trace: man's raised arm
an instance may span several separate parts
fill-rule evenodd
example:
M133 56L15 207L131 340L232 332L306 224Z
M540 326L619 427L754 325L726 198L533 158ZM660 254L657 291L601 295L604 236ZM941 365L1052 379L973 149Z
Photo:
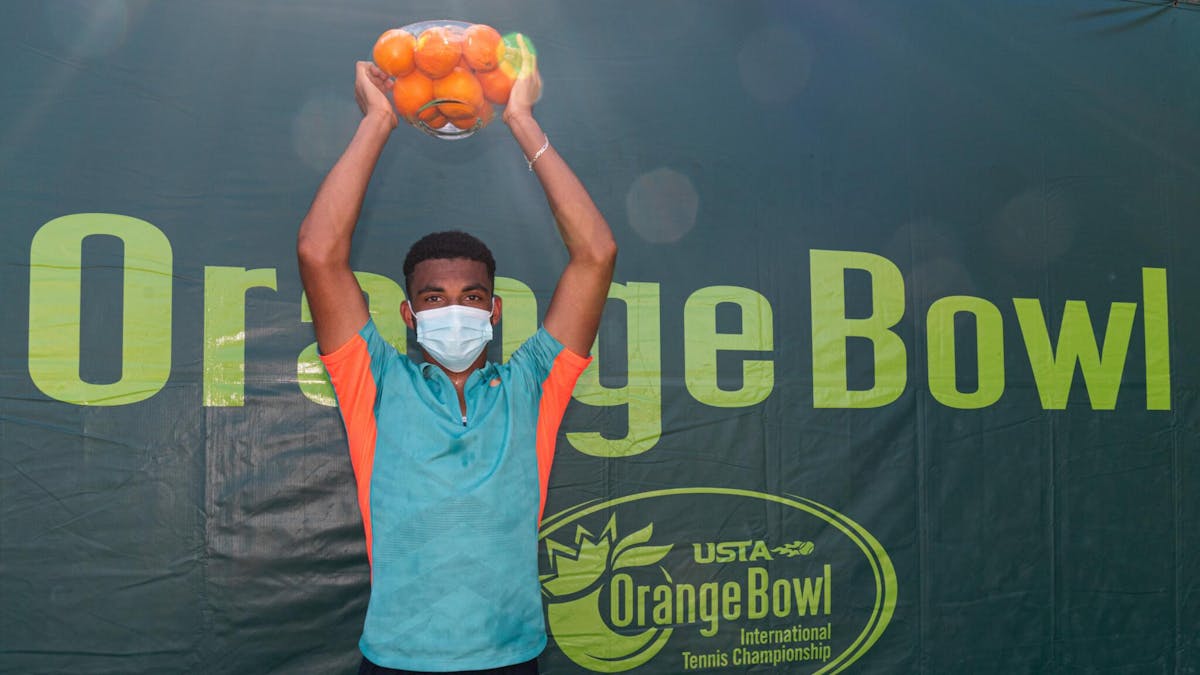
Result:
M327 354L344 344L367 322L367 307L349 263L351 240L371 175L390 134L398 122L386 94L387 75L369 62L358 62L356 67L355 95L364 116L351 142L322 183L310 208L300 227L297 244L300 275L311 310L320 353Z
M617 248L609 226L580 181L553 147L532 114L532 107L540 92L541 82L534 61L527 55L523 62L526 66L512 89L503 117L542 184L561 236L569 254L569 260L558 282L544 321L545 329L567 348L579 355L588 355L594 341L613 274Z

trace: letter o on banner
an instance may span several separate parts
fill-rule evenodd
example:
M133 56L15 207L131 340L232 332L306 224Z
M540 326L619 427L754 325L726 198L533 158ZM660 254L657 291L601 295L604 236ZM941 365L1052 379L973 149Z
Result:
M138 402L156 394L168 380L171 367L172 252L169 241L159 229L145 221L124 215L91 213L64 216L45 223L33 237L30 252L29 333L29 371L34 384L47 396L78 405L114 406ZM117 382L98 384L86 382L80 376L81 346L80 325L81 317L82 243L88 236L107 235L120 239L124 245L121 377Z

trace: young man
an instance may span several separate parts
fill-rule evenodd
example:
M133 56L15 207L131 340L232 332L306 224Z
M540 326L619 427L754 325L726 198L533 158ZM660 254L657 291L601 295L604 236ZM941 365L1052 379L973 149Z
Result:
M399 309L408 327L415 330L425 363L413 363L379 337L349 263L351 239L370 177L397 119L386 94L387 76L371 63L357 63L356 97L364 116L353 139L320 187L297 237L300 272L313 316L318 345L336 391L349 442L372 573L372 588L360 646L364 656L360 673L433 672L536 673L536 658L546 643L537 566L537 531L558 424L578 375L586 367L613 272L616 247L608 225L575 175L553 148L531 113L541 87L536 67L521 73L502 116L542 185L569 255L540 329L501 366L487 362L485 348L503 305L493 293L495 263L483 243L461 232L431 234L414 245L403 266L408 297Z

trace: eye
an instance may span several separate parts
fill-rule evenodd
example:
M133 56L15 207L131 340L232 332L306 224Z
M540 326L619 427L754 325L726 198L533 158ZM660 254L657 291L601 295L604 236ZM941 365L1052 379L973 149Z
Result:
M435 295L431 294L423 297L422 299L423 303L428 304L433 304L441 302L443 298L439 295Z

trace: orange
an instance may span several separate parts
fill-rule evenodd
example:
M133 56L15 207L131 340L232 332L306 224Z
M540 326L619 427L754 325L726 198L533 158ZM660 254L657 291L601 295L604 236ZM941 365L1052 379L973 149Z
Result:
M418 113L418 118L428 126L433 129L440 129L445 126L448 122L447 118L439 113L436 106L431 106Z
M461 40L456 39L456 35L444 27L432 27L422 32L416 39L414 57L416 67L431 78L435 79L443 77L450 73L458 63L461 53Z
M474 117L478 108L485 102L481 84L469 70L461 68L455 68L451 73L433 82L433 92L435 99L447 100L438 104L438 108L441 113L452 119Z
M477 72L476 77L481 86L484 96L486 100L499 105L503 105L507 103L513 85L515 81L514 77L503 68L497 68L490 71Z
M410 120L415 116L422 106L429 102L433 97L433 82L419 71L415 70L406 75L396 78L393 87L393 100L398 111L406 118Z
M493 105L485 101L478 110L478 116L450 119L449 122L454 126L462 130L471 130L477 123L481 129L490 123L494 117L494 110Z
M493 108L491 103L485 102L479 108L479 115L480 127L483 127L492 124L492 120L496 117L496 108Z
M401 29L392 29L382 34L375 44L373 51L373 57L376 64L391 76L396 77L408 74L414 68L414 52L415 38L409 33Z
M485 101L479 109L479 117L484 125L490 124L494 117L494 109L492 105Z
M499 63L502 44L502 36L493 28L484 24L475 24L466 29L462 48L464 59L471 68L477 71L488 71L496 68Z

